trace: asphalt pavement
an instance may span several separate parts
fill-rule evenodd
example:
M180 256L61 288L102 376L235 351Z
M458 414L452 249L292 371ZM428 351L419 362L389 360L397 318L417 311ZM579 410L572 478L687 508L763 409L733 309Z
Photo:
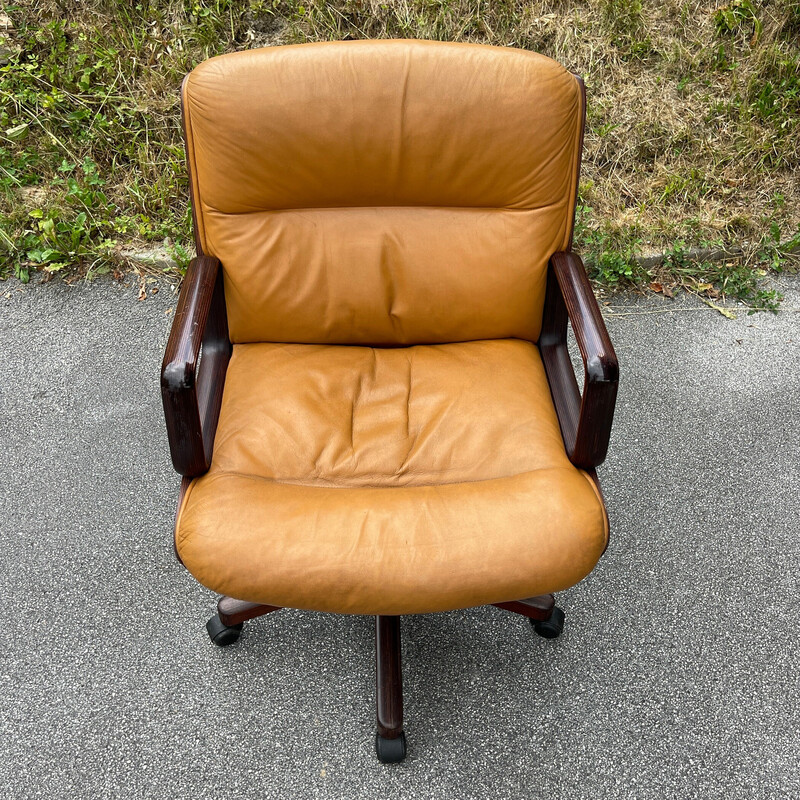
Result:
M800 798L800 413L800 280L785 278L783 312L727 319L692 297L613 297L604 308L621 365L620 392L609 458L600 472L610 514L613 539L597 570L558 599L568 615L564 636L551 642L536 637L523 618L491 607L402 619L408 760L386 767L374 758L373 619L285 610L247 624L238 644L223 650L210 645L203 627L216 599L180 568L170 542L179 481L170 464L160 403L158 371L177 296L167 282L154 282L142 301L135 282L0 284L0 530L2 622L0 645L0 798L443 798L569 798Z

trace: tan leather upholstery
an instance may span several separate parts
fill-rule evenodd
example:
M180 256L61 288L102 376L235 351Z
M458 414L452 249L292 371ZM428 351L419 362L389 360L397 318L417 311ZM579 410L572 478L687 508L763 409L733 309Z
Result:
M486 480L564 464L564 449L536 346L517 340L493 340L447 345L386 349L318 345L256 344L236 346L229 371L211 471L256 474L272 480L318 486L406 486Z
M548 256L569 246L584 102L576 79L553 60L515 49L435 42L365 41L324 43L265 49L219 56L198 66L184 84L184 114L199 239L204 251L223 263L230 333L233 342L288 342L386 345L448 342L511 337L536 341L539 334Z
M569 587L590 572L606 545L608 530L603 504L591 479L568 462L537 347L549 256L569 247L583 112L579 83L557 63L536 54L503 48L412 41L315 44L253 51L217 57L199 66L184 83L185 124L199 243L222 262L232 353L210 471L190 484L179 513L175 539L181 559L196 578L219 593L264 604L350 613L389 614L436 611L523 598Z
M516 599L566 588L583 578L596 564L608 540L605 512L591 479L568 462L537 347L518 340L495 340L393 349L295 344L236 344L229 367L211 471L191 484L179 516L176 542L182 561L197 579L217 592L266 604L349 613L390 614L437 611Z

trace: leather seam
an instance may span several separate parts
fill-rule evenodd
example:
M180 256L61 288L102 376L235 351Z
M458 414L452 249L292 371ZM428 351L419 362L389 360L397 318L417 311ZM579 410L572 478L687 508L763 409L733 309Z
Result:
M378 204L370 205L305 206L286 208L266 208L243 211L223 211L202 201L205 211L226 216L243 216L255 214L270 214L359 210L421 210L466 211L529 213L548 210L565 204L569 205L569 197L565 197L557 201L533 207L481 206L467 206L423 204L387 205Z
M603 516L604 540L604 545L606 549L610 540L610 523L604 500L595 482L587 472L583 470L577 470L582 474L589 484L592 490L596 496L602 510Z
M481 479L463 480L448 482L424 483L409 485L358 485L352 486L320 485L291 480L281 480L255 474L223 469L216 470L212 473L207 473L208 477L235 477L254 480L279 485L294 486L311 489L358 490L364 489L399 490L406 490L422 488L439 488L462 485L484 483L495 481L511 479L544 471L562 470L569 472L575 471L583 473L570 465L560 466L542 467L527 471L508 475Z
M179 536L180 526L183 514L188 505L188 501L191 493L196 484L198 479L194 478L190 483L185 492L183 498L176 520L175 527L175 534L174 534L176 550L179 552L181 546L189 534L185 533L181 536Z

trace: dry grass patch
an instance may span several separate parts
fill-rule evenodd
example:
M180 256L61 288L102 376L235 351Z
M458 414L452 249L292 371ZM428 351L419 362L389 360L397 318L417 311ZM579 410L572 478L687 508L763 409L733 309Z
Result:
M645 251L685 252L691 244L744 245L745 258L731 263L739 276L734 282L710 275L729 294L771 303L756 286L759 269L792 267L791 251L800 241L800 0L731 0L725 5L675 0L644 4L639 0L554 0L536 3L509 0L345 0L305 2L282 0L153 2L24 0L8 8L0 21L0 257L4 269L25 277L32 268L106 270L119 261L120 243L166 241L180 262L189 251L189 224L176 92L183 74L209 55L264 45L342 38L409 37L473 41L539 50L585 76L590 97L578 240L597 278L608 283L653 280L685 282L688 273L701 282L711 267L668 260L653 276L632 258Z

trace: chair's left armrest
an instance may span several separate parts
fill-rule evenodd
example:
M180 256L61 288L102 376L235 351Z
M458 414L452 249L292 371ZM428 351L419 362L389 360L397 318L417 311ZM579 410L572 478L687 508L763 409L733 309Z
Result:
M548 273L544 312L539 346L568 455L574 465L590 470L602 463L607 453L617 392L618 378L618 362L581 259L572 252L558 252L551 257ZM583 397L581 397L567 347L567 323L569 319L582 357L585 372Z
M206 472L210 466L214 439L221 404L225 375L231 352L220 262L214 257L202 256L192 260L186 273L162 364L161 377L161 390L172 461L176 471L185 476L194 476Z

